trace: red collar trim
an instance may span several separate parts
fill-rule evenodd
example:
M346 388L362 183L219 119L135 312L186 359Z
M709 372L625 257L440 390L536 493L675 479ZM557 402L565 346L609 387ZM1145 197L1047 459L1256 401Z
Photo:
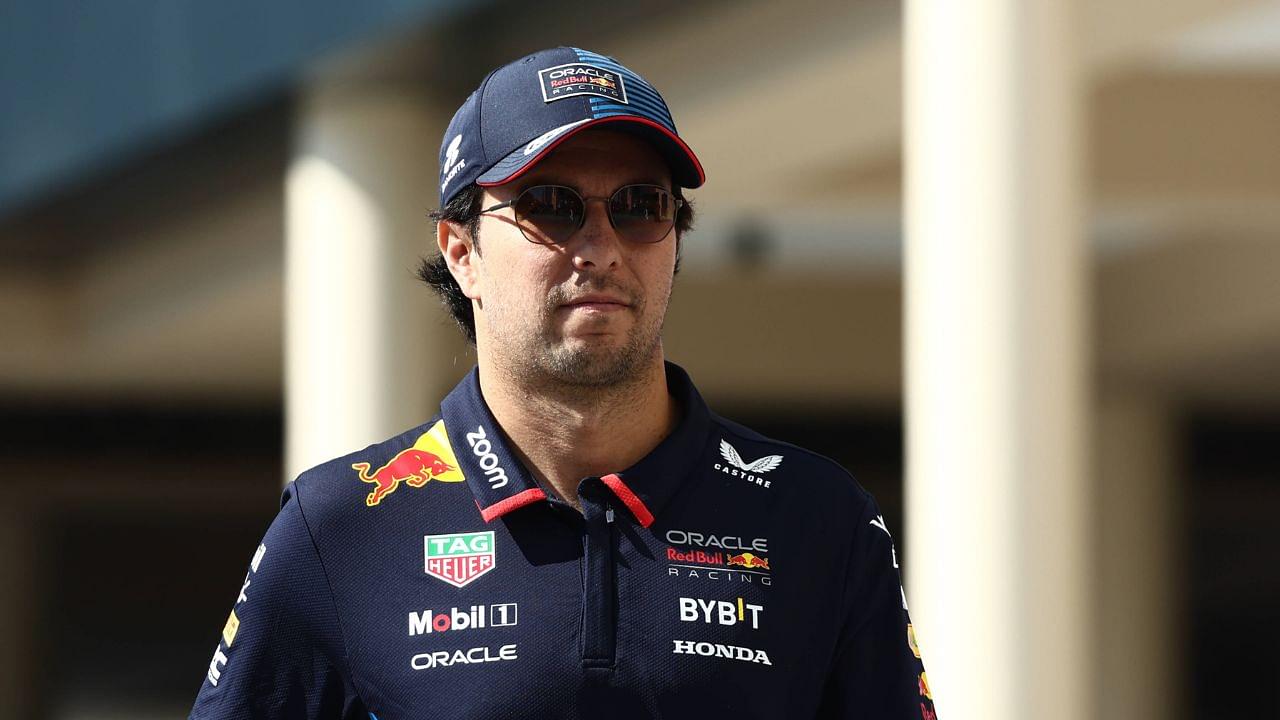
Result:
M610 474L601 477L601 481L609 487L614 493L627 507L642 527L648 528L654 521L654 516L640 499L622 480L617 474Z
M481 514L483 519L488 522L518 508L546 499L546 493L541 488L530 488L491 505L480 509Z

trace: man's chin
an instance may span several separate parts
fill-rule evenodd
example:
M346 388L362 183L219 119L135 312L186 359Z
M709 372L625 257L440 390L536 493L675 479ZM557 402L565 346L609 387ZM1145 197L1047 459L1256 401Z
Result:
M578 311L564 318L559 325L557 333L563 341L578 339L597 341L601 338L613 337L624 341L635 325L628 313L616 311L607 313L587 312Z
M606 353L620 350L635 342L633 325L618 318L586 318L579 320L572 320L555 329L552 341L552 352L585 353Z
M561 345L549 353L547 370L561 383L586 387L594 387L620 384L632 379L641 369L643 361L636 348L628 346L625 338L609 335L588 335L566 338Z
M624 333L602 329L591 330L585 329L579 329L574 332L566 332L561 336L557 350L563 352L577 352L594 353L607 352L619 349L625 346L629 339Z

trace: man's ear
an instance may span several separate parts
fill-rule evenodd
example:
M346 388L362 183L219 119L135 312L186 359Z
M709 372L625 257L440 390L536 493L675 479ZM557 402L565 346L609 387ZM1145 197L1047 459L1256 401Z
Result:
M472 239L466 228L461 224L441 219L437 225L437 239L439 250L448 268L465 296L474 300L480 299L480 284L477 265L479 259Z

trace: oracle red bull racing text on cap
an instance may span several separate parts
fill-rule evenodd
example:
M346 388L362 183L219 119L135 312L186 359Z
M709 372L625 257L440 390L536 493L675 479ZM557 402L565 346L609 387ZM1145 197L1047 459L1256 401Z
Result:
M591 127L608 124L610 128L632 133L650 142L669 165L675 185L686 188L700 187L706 176L695 154L679 136L666 102L651 84L610 57L573 47L559 47L531 54L491 72L457 111L444 135L440 153L440 206L473 182L486 186L503 184L520 176L571 135Z
M872 498L837 464L810 452L760 435L711 413L683 371L668 363L666 384L682 411L676 429L651 452L631 467L580 481L581 512L546 492L517 457L491 414L474 370L443 400L438 417L410 431L311 469L287 487L282 508L253 560L213 653L191 718L536 718L934 718L933 701L900 584L890 530Z

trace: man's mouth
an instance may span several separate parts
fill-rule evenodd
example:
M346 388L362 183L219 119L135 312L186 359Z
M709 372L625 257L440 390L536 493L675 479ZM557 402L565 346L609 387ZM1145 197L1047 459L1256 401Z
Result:
M605 312L621 310L631 306L627 301L619 297L602 293L592 293L577 297L561 305L561 307L571 309L580 309L594 311Z

